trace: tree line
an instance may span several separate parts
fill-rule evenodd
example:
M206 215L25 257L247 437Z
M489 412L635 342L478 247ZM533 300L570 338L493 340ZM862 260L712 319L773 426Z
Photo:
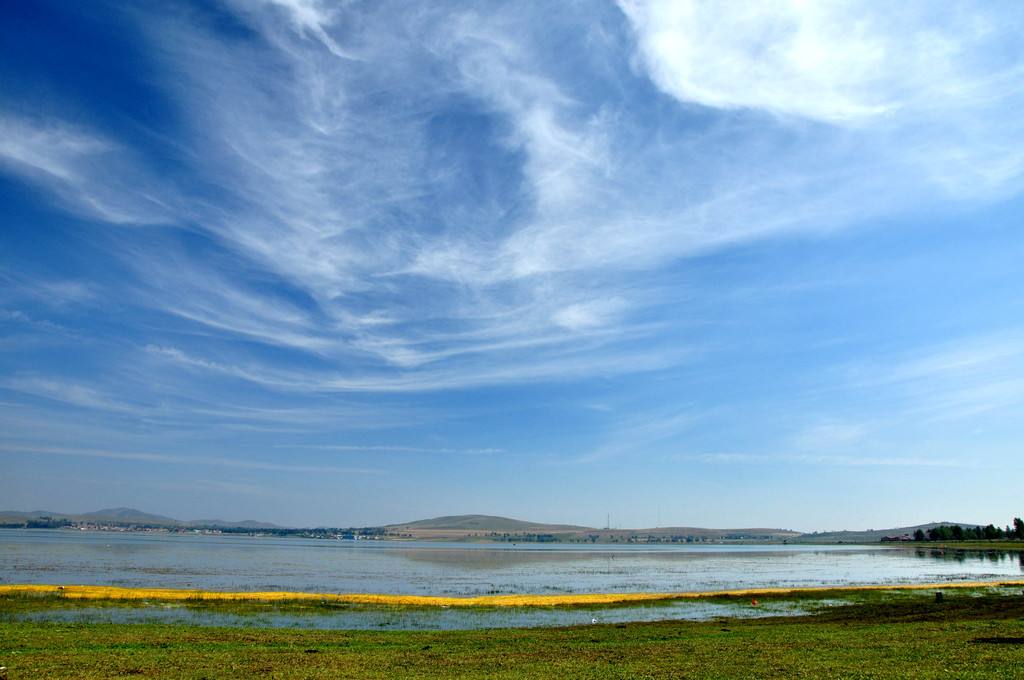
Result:
M1018 517L1013 519L1013 523L1003 528L990 524L986 526L966 527L959 525L940 525L927 530L917 529L913 535L914 541L947 541L1015 539L1024 541L1024 520Z

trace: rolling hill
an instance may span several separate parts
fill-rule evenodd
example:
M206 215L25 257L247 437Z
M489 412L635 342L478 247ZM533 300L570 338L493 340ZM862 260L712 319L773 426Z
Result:
M121 507L119 508L110 508L82 514L77 516L85 520L98 522L107 521L156 524L181 524L178 520L168 517L144 512L130 508Z
M876 530L849 530L826 532L805 533L796 538L793 542L810 543L875 543L881 541L882 537L891 536L913 535L916 530L920 529L926 533L930 529L943 525L950 526L957 525L967 528L974 528L977 524L964 523L947 521L948 522L933 522L919 525Z
M543 535L554 539L568 541L619 542L650 542L700 540L754 540L761 541L784 540L800 536L800 532L778 529L761 528L715 529L691 527L665 527L638 529L602 529L577 525L547 524L487 515L459 515L441 517L385 526L389 535L408 538L457 540L467 538L488 539L497 534L509 538Z
M559 533L592 530L587 527L538 523L497 516L472 514L468 515L446 516L386 526L385 528L400 531L449 531L531 533Z

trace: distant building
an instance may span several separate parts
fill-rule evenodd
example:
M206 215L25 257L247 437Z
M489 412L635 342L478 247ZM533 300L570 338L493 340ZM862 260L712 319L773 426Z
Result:
M912 542L913 538L911 535L907 534L896 536L885 536L881 538L881 542Z

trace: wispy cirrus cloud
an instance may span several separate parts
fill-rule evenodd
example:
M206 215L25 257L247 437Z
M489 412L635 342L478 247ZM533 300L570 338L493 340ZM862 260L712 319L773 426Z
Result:
M685 352L671 348L619 351L614 362L600 354L588 354L586 344L569 350L536 357L532 361L522 357L512 360L455 366L442 365L410 371L386 374L376 373L348 374L335 370L302 370L254 365L239 367L196 358L176 348L150 347L147 351L163 360L206 372L217 373L239 378L268 387L290 392L323 393L414 393L475 388L491 386L615 376L624 374L648 372L666 368L685 360Z
M903 455L894 455L890 457L853 455L809 454L796 453L784 454L711 453L703 454L675 454L675 459L682 461L729 465L805 465L851 467L884 467L961 468L970 467L976 463L972 461L947 458L919 457L911 457Z
M615 459L634 457L643 458L654 454L684 437L686 433L691 432L698 426L704 414L692 407L687 408L659 409L654 412L609 419L610 423L606 432L601 434L601 443L589 451L572 459L572 463L592 464Z
M549 17L563 47L577 54L584 78L551 67L552 41L534 30L535 8L484 12L467 4L395 13L296 1L230 5L259 39L229 42L191 13L137 18L160 63L177 76L165 85L189 126L178 142L201 180L216 190L188 201L163 197L160 218L206 232L225 253L205 259L163 248L125 248L119 255L138 272L134 301L201 326L226 341L253 341L323 358L329 373L344 363L347 375L327 380L338 389L447 389L506 381L578 379L579 361L561 361L565 349L584 342L594 365L612 364L627 340L661 333L642 318L658 307L657 274L682 259L781 234L828 231L868 216L897 213L934 186L914 178L937 168L933 154L957 158L956 136L922 124L905 136L900 117L938 103L973 151L996 147L981 140L1021 136L1011 107L1019 93L1009 77L1019 65L1012 53L988 60L1009 29L982 12L974 25L957 24L954 11L926 21L912 8L897 15L914 37L904 44L886 17L868 12L853 32L840 32L851 10L765 4L752 14L699 5L623 4L643 63L657 85L684 102L768 110L837 124L858 121L852 132L734 118L716 127L687 126L687 110L666 111L635 95L644 85L624 63L608 66L629 38L565 10ZM88 169L103 154L125 155L115 143L57 122L43 125L10 118L29 141L4 153L92 197L100 190ZM152 220L129 209L158 195L130 164L104 162L105 183L120 202L115 222ZM1020 175L1012 144L1001 144L1001 158L963 157L957 167L993 169L985 185L1002 191ZM726 39L696 39L710 25L721 26ZM213 357L195 356L193 366L224 367ZM261 366L264 380L285 370L281 363ZM652 272L649 282L626 285L638 271ZM944 174L952 196L964 188Z
M73 406L119 413L128 413L137 412L139 406L112 397L93 387L64 380L32 375L21 375L8 378L0 383L1 388L68 404Z
M425 454L491 455L503 453L507 450L500 448L467 448L433 447L379 444L375 445L316 444L280 444L275 448L288 449L308 449L322 451L349 452L354 453L402 453Z
M338 428L354 431L370 431L412 427L446 417L427 407L392 403L370 404L334 398L319 399L309 394L316 391L310 384L286 384L294 396L291 402L226 399L221 389L206 395L196 395L193 381L176 379L153 370L140 361L139 371L108 376L106 381L74 379L58 375L16 374L0 382L0 388L18 396L0 417L0 423L10 436L45 431L49 434L88 430L88 440L97 442L121 440L126 433L131 438L195 436L201 438L211 432L240 431L314 435L333 432ZM78 415L64 427L59 420L62 412L69 416ZM136 432L123 430L124 422L134 423Z
M172 221L178 217L174 208L164 202L170 199L171 187L160 184L148 176L144 164L127 149L101 133L56 119L44 117L30 117L0 110L0 166L46 188L58 197L69 210L89 217L116 224L140 224Z
M264 0L264 4L275 6L281 9L289 18L296 30L305 35L310 35L326 47L334 56L347 59L357 58L345 50L334 40L327 30L334 21L335 12L331 9L329 4L318 0ZM237 3L238 8L244 11L246 3Z
M910 352L844 366L841 370L846 389L887 396L889 404L904 416L918 421L959 420L990 412L1006 411L1024 405L1024 340L1017 329L1009 329L1001 333L961 338L914 349Z
M371 468L347 467L296 464L258 461L251 459L185 455L131 451L8 444L0 444L0 453L36 456L63 456L93 458L103 458L117 460L195 466L206 466L295 473L361 474L384 474L383 470Z

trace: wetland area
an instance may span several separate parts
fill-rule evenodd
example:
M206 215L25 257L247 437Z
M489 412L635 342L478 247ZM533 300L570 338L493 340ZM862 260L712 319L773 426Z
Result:
M0 530L0 585L34 583L216 591L322 593L378 593L390 595L464 597L499 595L557 595L702 592L742 589L806 588L1014 581L1024 577L1024 553L1012 551L978 551L862 545L725 544L622 546L580 544L497 544L412 541L340 541L216 535L178 535L40 530ZM755 607L737 598L621 604L613 607L592 606L447 608L350 605L329 607L257 606L230 609L190 603L137 602L131 606L104 606L86 602L59 608L50 606L8 609L4 620L288 627L331 629L455 629L532 627L667 620L701 620L732 616L748 618L801 614L832 604L825 594L813 602L766 601Z

